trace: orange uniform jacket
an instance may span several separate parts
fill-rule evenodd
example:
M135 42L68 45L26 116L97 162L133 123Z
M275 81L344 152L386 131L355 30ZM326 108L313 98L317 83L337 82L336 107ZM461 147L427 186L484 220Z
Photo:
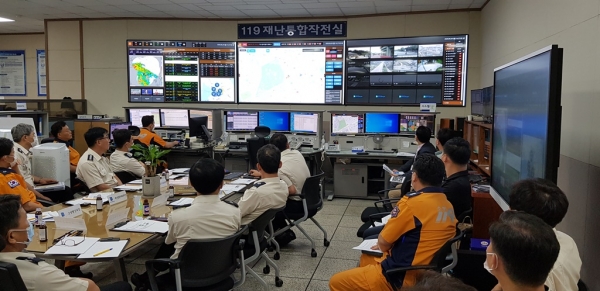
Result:
M146 128L142 128L140 131L139 137L139 141L147 146L151 145L152 144L162 147L166 147L166 142L158 135L154 132L150 131Z
M0 195L7 194L19 195L21 198L21 204L23 205L29 202L37 203L36 195L31 191L27 189L25 181L23 177L15 172L11 169L4 168L0 168Z

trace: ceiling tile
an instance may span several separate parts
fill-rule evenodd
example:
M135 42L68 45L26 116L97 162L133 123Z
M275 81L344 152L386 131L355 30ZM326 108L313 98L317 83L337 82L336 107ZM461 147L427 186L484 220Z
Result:
M411 10L411 6L405 5L400 5L396 6L377 6L376 8L376 12L379 13L393 13L410 12Z
M450 4L451 0L413 0L412 6L419 5L437 5Z
M133 0L136 2L142 4L164 4L169 2L165 0L164 0Z
M107 5L98 5L96 6L89 6L85 7L87 8L94 11L106 13L109 12L127 12L122 9L115 6Z
M175 4L148 4L147 6L157 10L160 11L166 12L183 11L187 11L188 9L182 6Z
M235 7L239 10L243 10L241 11L248 10L269 10L269 8L265 5L252 5L242 4L240 5L235 5Z
M227 5L214 5L212 6L200 6L203 8L208 11L216 11L214 12L221 11L234 11L238 10L233 6Z
M473 0L452 0L451 3L451 4L455 4L457 5L461 4L465 5L469 5L473 3Z
M244 13L251 17L256 18L276 17L280 16L274 11L272 10L245 10Z
M355 8L370 7L374 7L374 6L373 2L361 1L363 2L339 2L338 5L341 8Z
M101 2L105 4L116 5L125 5L138 4L138 3L132 0L98 0Z
M304 7L300 4L268 4L267 6L271 9L275 10L282 9L304 9Z
M302 3L304 4L300 4L305 8L309 9L328 8L338 8L339 6L335 3Z
M63 0L61 1L66 2L74 4L78 6L84 6L99 5L103 3L98 0Z
M441 4L443 5L413 5L411 10L414 11L431 11L446 10L448 7L448 5Z
M152 8L145 5L139 4L136 4L132 5L119 5L115 7L117 7L127 11L130 11L135 13L142 12L149 12L156 11L156 10Z
M135 13L145 17L170 17L170 15L160 11L141 11Z
M111 16L112 17L141 17L141 16L135 13L127 11L119 11L117 12L105 12L106 14Z
M306 9L310 12L309 13L315 16L335 16L343 14L339 8L322 8L320 9Z
M97 11L95 11L87 8L81 7L74 6L76 7L70 6L72 7L60 7L61 10L72 13L79 13L77 14L84 13L93 13Z
M112 17L109 15L104 13L96 12L94 13L82 13L78 14L85 18L103 18Z
M304 16L308 14L308 12L306 9L302 8L300 9L274 9L275 12L281 16L287 16L291 17L298 16Z
M470 4L450 4L448 8L449 9L466 9L470 7Z
M346 15L357 15L372 14L376 13L375 7L365 7L359 8L354 7L350 8L341 8L342 12Z
M473 5L472 3L471 8L479 8L483 7L483 5L488 1L486 0L474 0Z
M26 2L30 2L35 4L48 6L53 7L72 6L72 3L61 1L63 0L27 0ZM24 2L26 1L7 1L7 3L14 2ZM1 4L4 1L0 1Z
M238 18L247 17L247 15L241 11L237 10L223 10L221 11L212 12L219 17L226 18Z
M199 7L194 4L177 4L187 9L188 10L203 10L203 9Z

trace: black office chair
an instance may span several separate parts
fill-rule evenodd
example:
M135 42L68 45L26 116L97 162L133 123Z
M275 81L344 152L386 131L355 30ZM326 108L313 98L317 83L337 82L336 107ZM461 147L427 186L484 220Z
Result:
M271 131L271 130L269 127L265 126L256 126L254 130L255 135L260 138L264 138L270 135Z
M384 199L374 202L375 207L367 207L361 215L361 220L366 219L366 220L359 228L357 232L358 237L362 238L365 231L370 227L375 226L375 222L381 222L381 219L389 214L393 209L397 203L401 198L394 198L392 199L388 198L384 198ZM388 191L391 189L385 189L384 191Z
M132 136L138 136L140 133L140 128L136 126L128 126L128 130L131 132Z
M177 259L158 259L148 260L145 264L149 279L152 291L167 290L188 291L211 291L230 290L244 283L245 279L246 267L243 254L244 245L244 241L239 239L243 233L247 231L249 227L245 227L229 237L218 239L194 239L190 240L184 245ZM170 268L170 273L156 277L157 273L154 267L155 264L169 264ZM241 277L238 281L234 281L232 275L239 266L241 269Z
M54 142L54 138L52 137L48 137L50 138L46 138L42 139L40 143L43 144L47 143L51 143Z
M0 285L2 285L2 291L28 291L25 285L15 264L10 263L0 262Z
M588 289L585 283L580 279L578 282L577 287L578 285L578 291L588 291Z
M307 178L303 186L301 195L299 195L302 199L304 210L302 213L294 213L283 211L289 224L285 227L278 230L274 235L275 237L293 227L297 227L311 243L312 247L311 252L311 257L317 257L317 253L315 249L315 242L305 231L300 224L308 219L310 219L324 234L324 246L328 247L330 243L327 239L327 231L314 219L314 215L320 211L323 206L323 202L320 189L320 184L324 174L320 172L320 174Z
M266 211L248 225L250 231L249 240L245 243L244 253L245 263L248 265L246 270L262 284L265 290L269 290L267 283L262 278L256 274L252 268L253 264L262 259L266 260L266 265L262 272L265 274L270 274L270 266L275 269L275 285L280 288L283 284L283 282L279 277L280 271L277 265L269 257L266 252L268 245L268 237L266 236L265 229L271 222L277 213L283 210L285 206L281 208L271 209Z
M115 172L114 174L120 179L123 184L126 184L130 182L138 179L138 177L133 174L129 172L123 171L119 172Z
M256 167L257 163L258 163L257 158L257 153L259 149L263 146L267 144L266 139L263 137L254 137L247 140L248 164L248 172Z

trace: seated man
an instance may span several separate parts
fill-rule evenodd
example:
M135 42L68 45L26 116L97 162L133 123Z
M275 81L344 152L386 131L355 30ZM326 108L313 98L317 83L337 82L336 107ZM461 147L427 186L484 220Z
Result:
M105 128L95 127L88 130L84 135L84 137L89 148L81 157L76 170L78 178L82 180L92 192L96 192L110 189L115 186L122 185L121 181L114 174L110 168L108 160L103 156L110 147L108 132Z
M486 251L486 260L483 267L490 272L497 279L504 290L519 291L545 291L544 284L559 254L560 245L552 228L541 219L533 215L517 211L506 211L500 215L499 221L492 224L489 229L490 241Z
M288 187L288 199L286 205L285 212L292 213L300 213L304 212L302 200L299 195L302 191L303 186L307 178L310 177L310 171L303 156L299 151L290 149L290 148L286 135L279 133L275 133L270 139L270 143L276 146L281 152L281 160L282 166L279 168L278 173L279 178L285 182ZM279 212L273 221L273 225L275 230L282 228L286 225L284 213ZM256 170L251 170L250 174L256 177L260 177L260 173Z
M509 205L512 210L521 211L534 215L540 218L551 227L554 228L562 221L567 212L569 204L567 197L555 184L550 181L538 178L539 179L529 179L520 181L514 184L511 190L509 198ZM578 290L577 284L580 278L580 271L582 263L577 246L573 239L568 235L560 231L553 229L560 246L558 257L544 284L551 291L563 291ZM499 283L493 290L498 291L503 290Z
M133 144L133 140L131 132L126 129L120 129L113 132L113 140L117 149L110 155L110 165L111 169L114 173L121 172L128 172L139 178L145 175L146 169L144 164L133 157L129 150Z
M19 196L13 195L0 195L0 236L2 239L0 242L0 261L15 264L24 283L27 289L31 291L43 290L46 291L61 291L65 290L76 291L96 291L100 290L105 291L128 291L132 289L128 282L119 282L104 286L99 288L92 280L81 278L74 278L70 277L52 264L48 264L44 260L36 258L35 254L22 252L32 240L34 236L34 231L33 226L27 219L26 211L21 207Z
M143 127L140 131L138 138L139 141L147 146L154 144L162 148L171 148L177 145L179 145L179 141L166 142L158 135L153 131L155 127L154 115L149 115L147 116L143 116L141 121Z
M257 154L257 168L262 180L257 181L250 189L246 190L239 202L239 206L242 218L242 225L247 225L266 211L270 209L284 207L288 197L288 185L278 177L278 170L281 166L281 153L274 145L269 144L260 148Z
M436 135L435 145L437 150L434 154L440 159L443 153L443 148L446 142L454 137L454 130L449 128L442 128L440 129L439 129Z
M56 121L51 127L51 134L54 138L54 143L64 143L69 150L69 155L71 178L71 188L81 182L76 178L76 168L80 158L80 154L71 146L70 141L73 139L72 132L69 128L64 121Z
M462 138L456 137L447 141L443 147L443 154L441 159L444 164L445 168L446 177L443 182L442 186L449 202L453 205L454 211L457 216L471 209L472 200L471 193L471 187L469 179L468 167L471 151L469 142Z
M430 143L431 131L428 127L423 126L419 126L415 133L415 140L418 146L414 159L410 159L404 164L400 167L400 171L405 172L405 173L411 170L413 164L415 160L419 155L426 154L435 154L436 150L434 146Z
M384 257L378 258L364 254L361 256L360 267L335 274L330 280L329 286L331 291L348 290L392 290L392 287L384 275L386 270L395 268L429 264L436 252L449 240L456 235L456 222L452 206L440 188L444 174L443 164L440 159L431 154L418 155L415 160L411 177L412 185L417 191L406 195L400 200L391 213L391 218L378 236L378 244L373 249L379 249L384 253ZM405 274L394 278L390 278L397 287L412 286L415 282L416 271L410 271Z
M32 174L32 163L33 155L30 151L37 137L33 126L21 123L11 129L11 133L13 138L15 151L15 157L17 161L18 167L15 168L23 177L26 182L27 188L35 194L37 198L49 201L59 202L63 202L71 200L74 198L70 188L65 184L65 190L44 192L45 196L34 189L36 184L44 185L58 183L54 179L37 177Z
M11 167L17 167L17 163L14 150L13 143L11 140L4 138L0 138L0 195L9 194L14 194L20 196L22 206L25 211L30 212L43 207L37 200L35 194L27 188L24 178L18 173L11 169Z
M224 175L224 167L218 162L213 159L205 158L197 161L191 168L189 172L189 181L197 192L197 196L189 207L173 211L168 218L169 231L165 241L157 253L155 258L169 258L176 259L186 242L191 239L200 239L223 238L234 234L240 229L241 223L240 210L236 207L220 200L219 194L223 185ZM145 290L150 288L147 274L132 274L132 282L137 286L136 290Z

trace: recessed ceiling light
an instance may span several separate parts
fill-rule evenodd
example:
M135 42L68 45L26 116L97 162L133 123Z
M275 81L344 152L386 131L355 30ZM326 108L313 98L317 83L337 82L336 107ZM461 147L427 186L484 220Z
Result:
M0 22L13 22L14 20L6 18L0 17Z

